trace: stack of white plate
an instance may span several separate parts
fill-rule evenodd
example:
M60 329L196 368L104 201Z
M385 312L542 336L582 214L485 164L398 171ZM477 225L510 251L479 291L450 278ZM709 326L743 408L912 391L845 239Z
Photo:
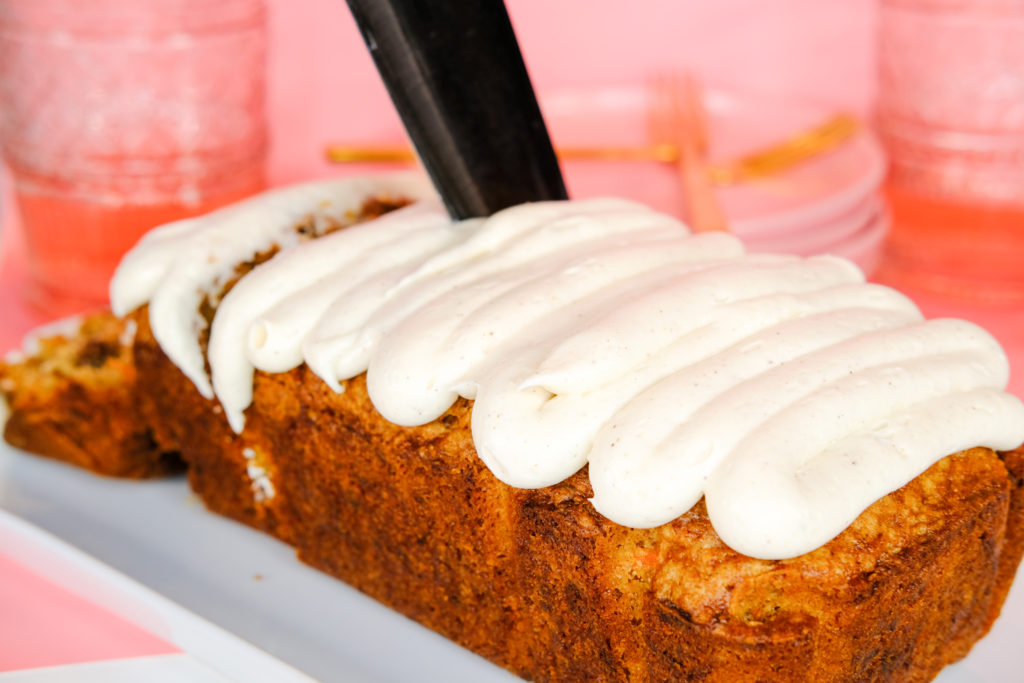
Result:
M889 221L878 191L886 168L881 147L866 127L832 148L774 175L718 187L718 193L733 231L743 239L749 251L806 254L832 253L852 260L869 274L874 270ZM837 114L826 106L779 101L767 98L710 91L705 93L711 163L725 164L775 146L793 136L821 125ZM558 91L542 97L542 106L556 146L641 146L649 143L650 95L641 87ZM571 196L575 198L625 195L666 211L680 214L683 208L677 169L671 164L649 162L568 161L563 164Z

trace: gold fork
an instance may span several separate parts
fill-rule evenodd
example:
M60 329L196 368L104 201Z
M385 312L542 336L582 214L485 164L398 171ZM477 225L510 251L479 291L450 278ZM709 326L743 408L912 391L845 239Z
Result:
M715 185L729 185L778 174L836 148L859 131L862 124L852 114L840 113L822 123L792 136L778 143L728 163L708 165L708 172ZM679 148L670 143L633 146L579 146L557 147L558 158L575 161L627 161L669 163L679 163ZM333 163L409 163L415 161L415 155L409 145L363 144L334 143L326 147L326 158Z
M687 73L682 76L671 74L656 78L651 89L652 102L649 108L650 137L657 143L668 142L676 145L679 151L677 166L684 204L683 212L694 232L728 231L727 220L713 188L707 161L708 142L706 116L699 88L693 76Z
M834 149L850 138L860 130L861 124L857 118L849 114L841 113L818 126L800 132L767 149L756 152L730 164L710 167L709 172L713 181L721 186L774 175Z

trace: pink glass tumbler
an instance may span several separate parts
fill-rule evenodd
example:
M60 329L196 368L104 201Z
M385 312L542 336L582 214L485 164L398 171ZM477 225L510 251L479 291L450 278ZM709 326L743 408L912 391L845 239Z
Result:
M1024 304L1024 3L1017 0L880 0L878 130L892 163L886 189L893 213L893 225L881 278L977 302Z
M263 187L266 140L265 103L265 6L260 0L0 0L0 149L11 173L27 251L28 297L41 310L56 316L105 303L109 278L120 257L149 227L196 215L256 192Z

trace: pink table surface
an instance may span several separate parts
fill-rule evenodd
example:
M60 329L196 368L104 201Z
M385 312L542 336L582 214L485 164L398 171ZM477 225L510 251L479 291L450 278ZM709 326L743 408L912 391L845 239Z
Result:
M175 653L182 652L179 648L130 623L99 606L38 575L11 557L0 552L0 605L4 606L0 623L0 672Z

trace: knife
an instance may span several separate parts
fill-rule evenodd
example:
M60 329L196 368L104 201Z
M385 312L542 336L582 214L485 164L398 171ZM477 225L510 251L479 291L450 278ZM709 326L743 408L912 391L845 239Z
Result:
M505 7L502 0L346 0L414 147L452 217L458 219L486 216L513 205L533 201L567 199L563 178Z

